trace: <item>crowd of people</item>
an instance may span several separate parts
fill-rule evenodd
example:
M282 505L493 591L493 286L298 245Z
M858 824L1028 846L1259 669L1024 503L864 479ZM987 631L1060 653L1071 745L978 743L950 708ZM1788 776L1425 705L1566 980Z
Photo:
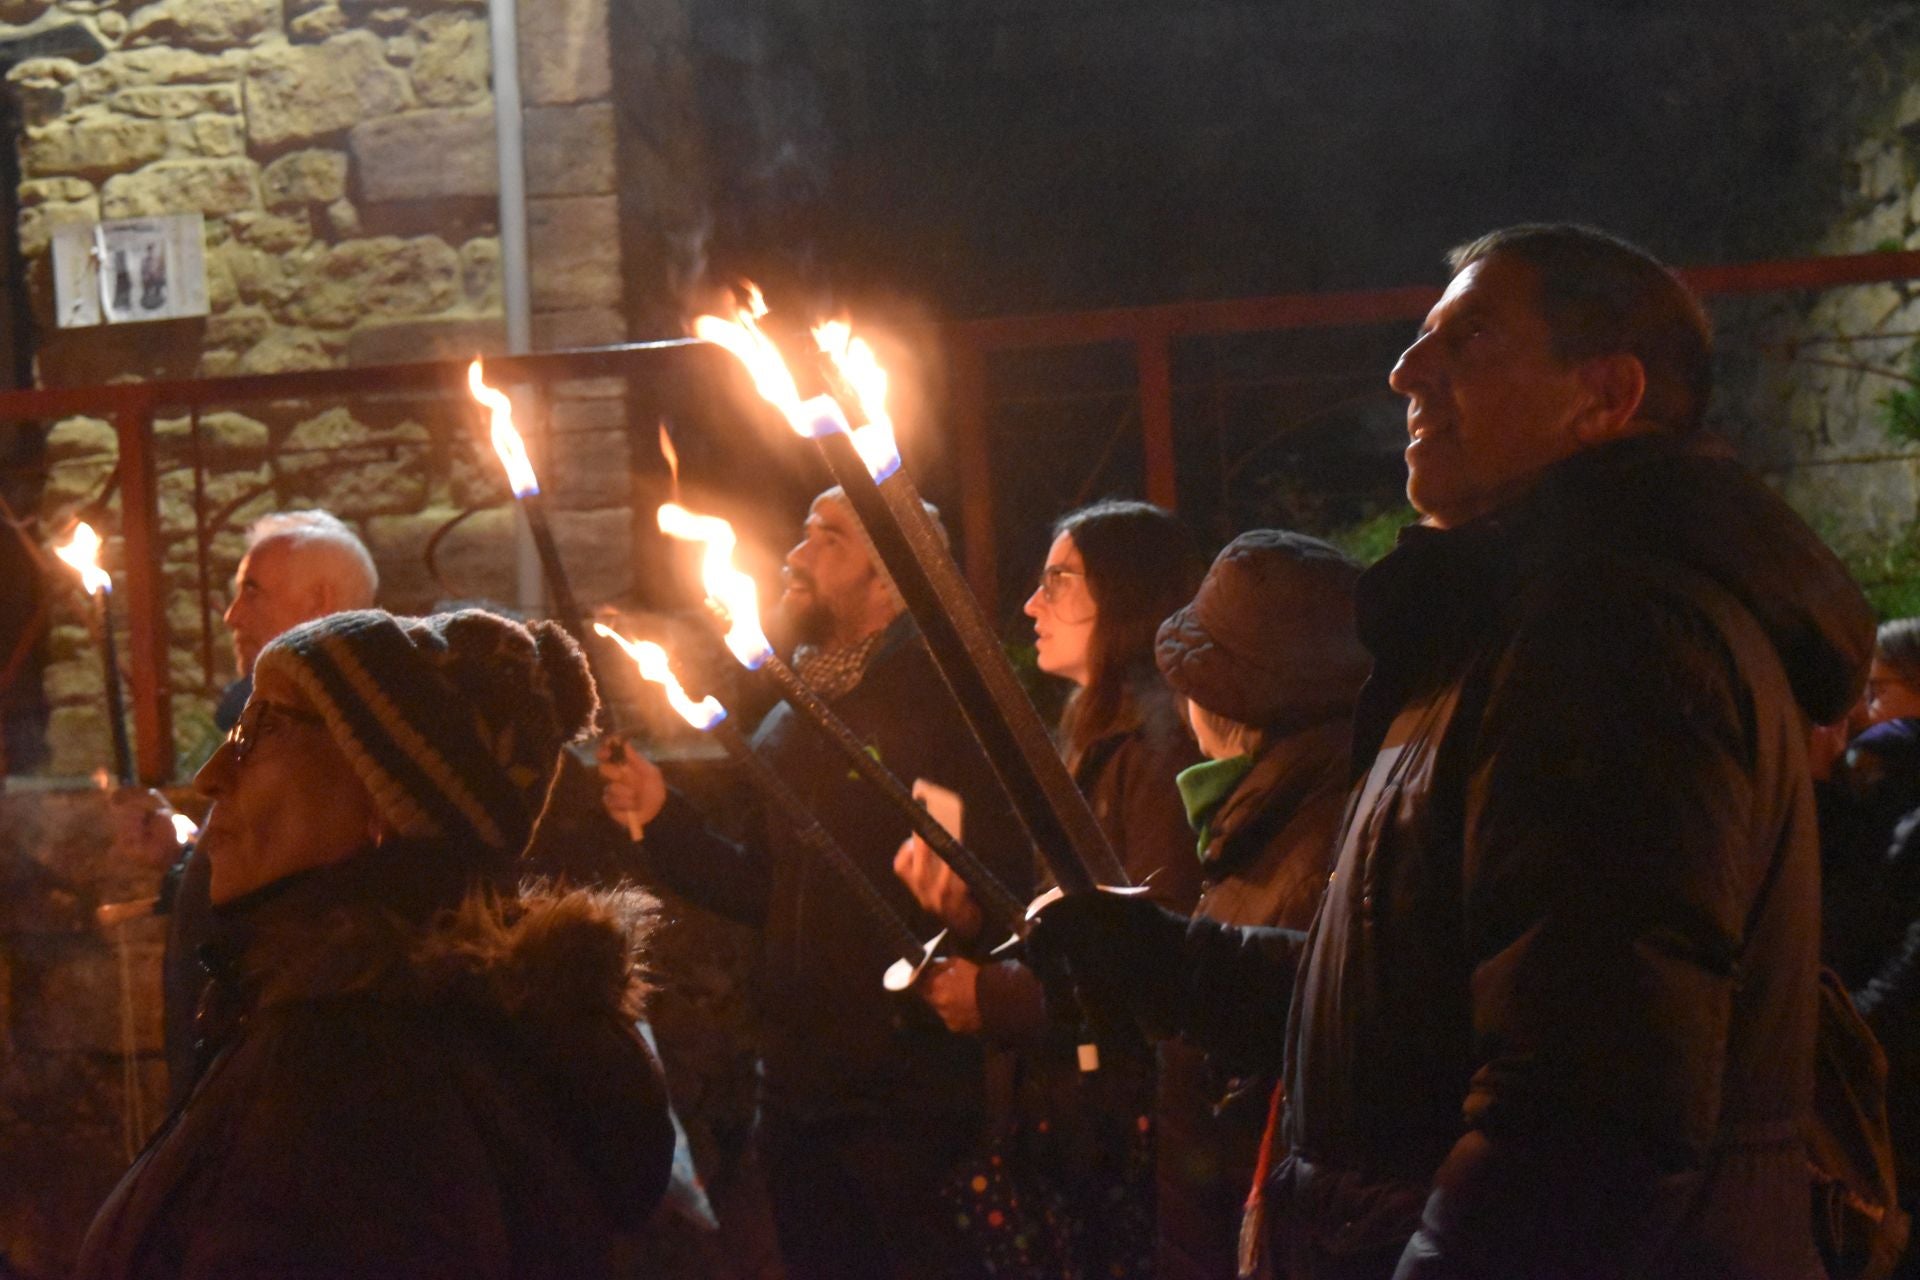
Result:
M1886 1051L1892 1152L1907 1187L1920 1146L1920 619L1881 626L1841 565L1792 511L1705 433L1712 335L1696 299L1642 250L1583 227L1523 225L1455 249L1450 283L1388 379L1408 403L1408 495L1423 518L1370 570L1301 532L1249 530L1206 562L1174 516L1142 502L1105 501L1062 516L1027 603L1039 670L1072 686L1056 736L1066 765L1135 890L1054 895L1014 945L960 877L784 702L762 719L752 742L898 913L947 942L908 993L881 988L893 946L777 814L705 813L636 748L601 742L602 824L622 849L615 883L525 884L519 872L565 747L595 722L586 662L559 628L472 610L411 620L373 610L371 565L345 528L316 515L257 527L229 615L247 688L229 737L196 779L214 808L177 877L166 989L174 1111L100 1213L82 1251L82 1276L646 1274L636 1234L666 1191L674 1132L664 1082L638 1025L650 884L759 930L762 1086L754 1162L791 1277L1779 1278L1888 1273L1904 1221L1899 1203L1865 1204L1883 1256L1865 1267L1837 1251L1811 1190L1824 963ZM783 574L794 667L896 776L952 795L944 821L1021 898L1052 885L840 492L816 498ZM121 842L162 860L154 806L130 803Z

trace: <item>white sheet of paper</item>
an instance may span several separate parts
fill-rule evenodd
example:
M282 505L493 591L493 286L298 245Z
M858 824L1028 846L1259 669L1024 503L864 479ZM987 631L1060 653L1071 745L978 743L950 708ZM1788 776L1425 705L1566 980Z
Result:
M961 841L964 813L964 801L959 794L923 778L914 780L911 790L913 797L925 806L935 821L957 841Z

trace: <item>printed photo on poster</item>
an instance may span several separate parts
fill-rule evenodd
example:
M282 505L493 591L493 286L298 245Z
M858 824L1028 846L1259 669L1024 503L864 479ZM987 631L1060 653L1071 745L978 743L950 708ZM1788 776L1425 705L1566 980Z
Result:
M198 213L60 226L53 233L53 255L58 323L61 328L152 320L207 314L204 259L204 219Z

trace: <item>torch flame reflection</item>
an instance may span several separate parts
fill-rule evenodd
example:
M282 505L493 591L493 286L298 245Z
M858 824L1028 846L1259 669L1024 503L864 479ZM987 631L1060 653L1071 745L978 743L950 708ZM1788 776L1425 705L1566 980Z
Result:
M852 335L851 326L843 321L829 321L812 330L818 347L833 363L853 391L867 421L852 437L857 452L876 481L884 481L898 469L900 461L893 424L886 407L890 380L866 340Z
M631 640L597 621L593 626L597 633L616 642L635 663L642 678L661 686L671 706L689 724L702 731L710 730L726 718L727 711L715 698L708 696L697 702L690 698L672 672L666 651L658 643Z
M657 518L660 531L676 539L703 543L702 581L710 606L723 616L729 628L724 641L737 659L750 670L758 670L774 652L760 625L756 584L751 576L734 565L732 557L737 540L730 523L719 517L697 514L673 502L660 506Z
M523 498L540 493L539 486L522 438L513 424L511 401L505 394L483 382L482 362L477 356L470 364L468 374L469 389L474 399L491 410L491 444L506 470L509 483L515 498Z
M56 555L79 574L84 588L89 595L98 595L112 590L111 576L99 566L103 541L86 521L77 524L68 542L53 549Z

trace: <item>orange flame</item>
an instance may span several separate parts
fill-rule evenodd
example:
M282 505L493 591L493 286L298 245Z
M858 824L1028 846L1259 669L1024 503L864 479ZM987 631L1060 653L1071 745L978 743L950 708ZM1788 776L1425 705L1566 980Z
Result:
M696 337L730 351L745 366L760 395L782 413L796 433L811 439L848 428L844 415L830 396L822 395L803 401L778 346L757 323L767 310L758 290L748 283L749 304L736 310L732 319L711 315L696 316L692 326Z
M853 444L875 481L886 479L901 465L893 424L886 406L890 378L865 339L853 336L850 325L844 321L829 321L815 327L813 334L820 350L832 361L857 398L867 423L853 432Z
M84 588L89 595L97 595L112 590L111 576L99 566L103 541L86 521L77 524L69 540L64 544L54 548L55 554L79 574Z
M750 670L757 670L772 654L772 648L760 625L756 584L751 576L733 564L733 552L738 542L732 526L722 518L695 513L673 502L660 506L657 517L660 530L672 538L703 543L702 582L707 594L707 604L729 624L725 642L737 659Z
M641 677L662 687L671 706L689 724L702 731L710 730L726 718L727 712L715 698L708 696L697 702L690 698L672 672L668 656L664 648L654 642L631 640L601 623L595 622L594 629L597 633L616 642L635 663Z
M468 382L472 397L491 411L491 444L506 470L510 487L516 499L539 494L539 485L522 438L513 424L511 401L505 394L483 382L482 360L477 357L469 365Z

